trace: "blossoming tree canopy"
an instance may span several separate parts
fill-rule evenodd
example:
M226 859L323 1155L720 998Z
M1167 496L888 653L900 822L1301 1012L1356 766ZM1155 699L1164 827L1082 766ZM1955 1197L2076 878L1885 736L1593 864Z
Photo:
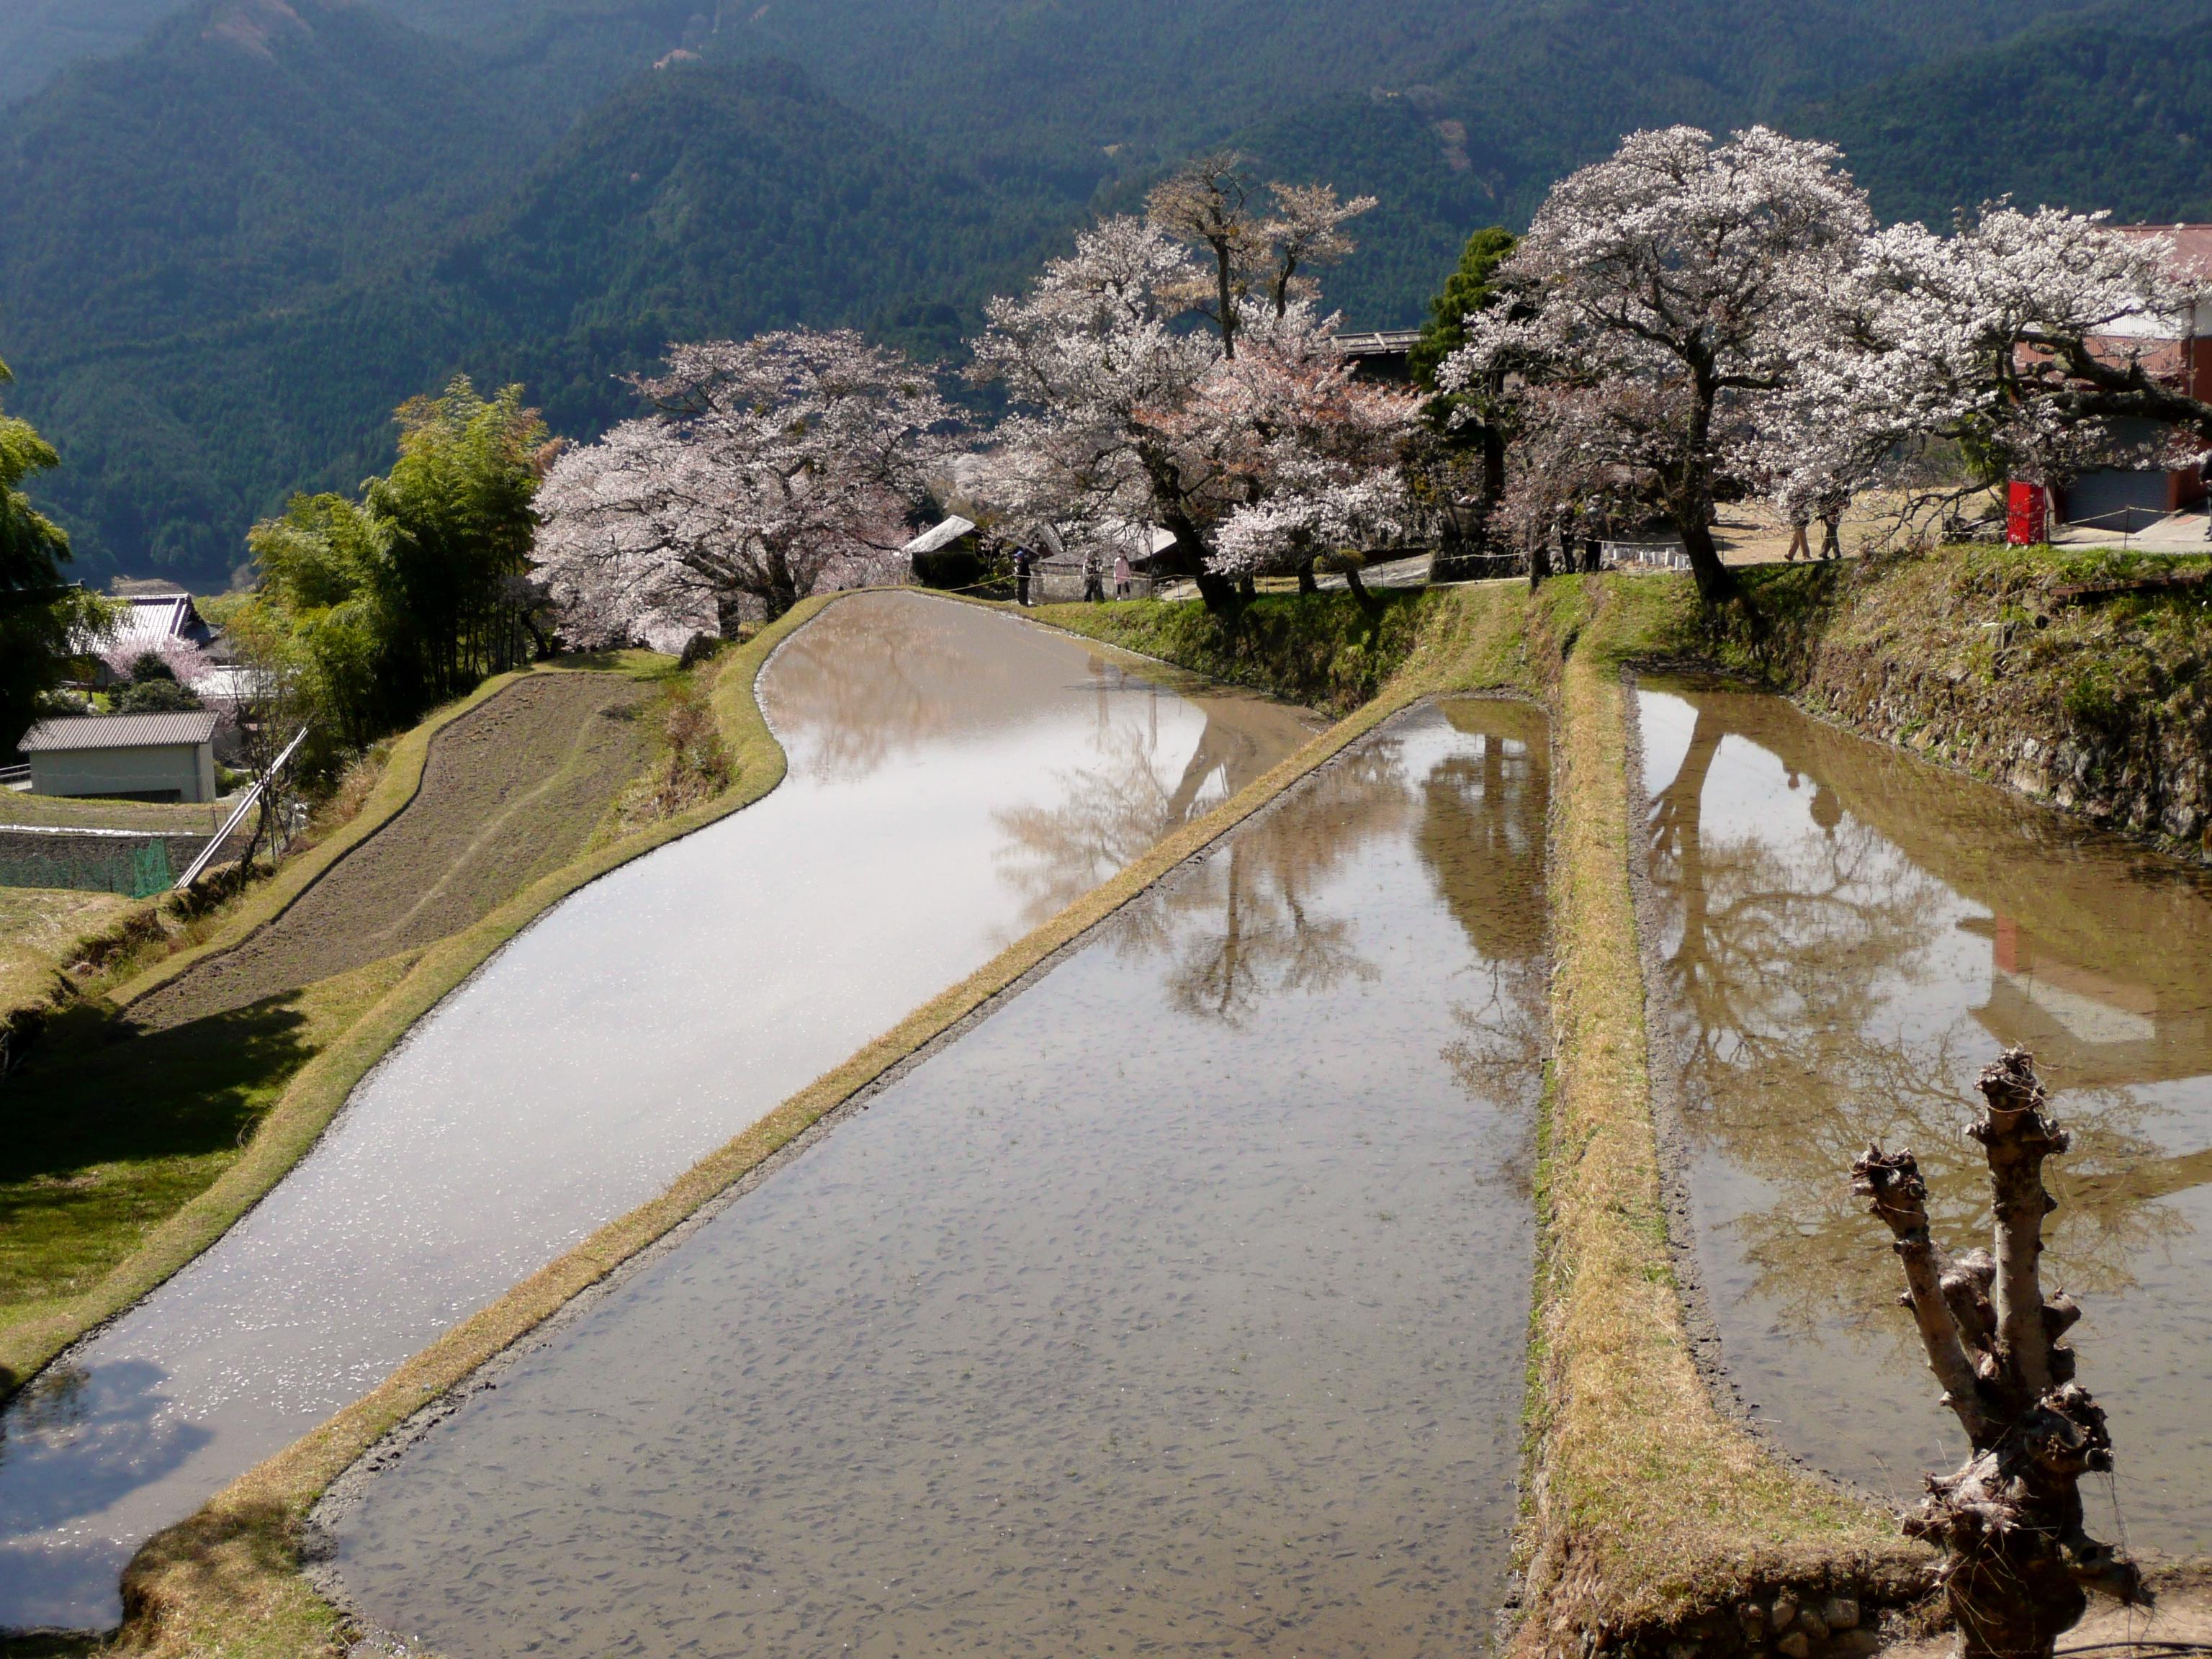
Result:
M1632 135L1613 157L1577 172L1554 188L1498 277L1518 289L1517 302L1469 316L1467 344L1447 362L1439 380L1449 390L1468 389L1504 368L1547 394L1532 401L1523 418L1539 449L1571 450L1586 464L1608 469L1674 524L1708 600L1732 591L1710 529L1717 492L1754 482L1760 469L1747 405L1785 386L1798 361L1827 339L1834 325L1833 291L1872 224L1864 194L1838 167L1836 150L1755 127L1718 143L1698 129L1680 127Z
M592 646L726 630L747 606L772 618L826 584L864 579L908 538L904 512L923 495L926 474L950 447L951 414L926 370L851 331L797 331L672 347L662 374L632 380L656 412L618 425L597 443L568 451L554 464L537 501L544 520L536 546L537 574L573 643Z
M1068 540L1122 533L1132 525L1156 524L1175 538L1163 562L1194 580L1209 605L1226 602L1232 580L1269 568L1309 568L1315 555L1389 532L1399 520L1398 454L1419 419L1413 395L1357 381L1335 341L1336 319L1321 316L1310 299L1230 290L1233 328L1224 332L1190 328L1196 298L1220 292L1187 248L1158 222L1122 216L1079 235L1073 255L1051 262L1024 296L994 300L970 374L1004 386L1018 412L999 431L1003 452L994 471L1009 502Z
M1916 223L1890 227L1867 238L1852 282L1850 322L1803 362L1790 420L1792 428L1863 455L1913 436L1937 436L1958 441L1977 462L1977 483L2014 477L2060 483L2089 466L2121 461L2136 444L2128 425L2147 422L2212 442L2212 409L2158 376L2154 360L2185 327L2194 293L2172 273L2166 240L2124 235L2093 216L2045 207L2031 212L1999 203L1943 237Z

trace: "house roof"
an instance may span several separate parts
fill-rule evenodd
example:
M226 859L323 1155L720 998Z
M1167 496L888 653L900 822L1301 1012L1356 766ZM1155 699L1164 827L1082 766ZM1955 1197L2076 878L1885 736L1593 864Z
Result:
M1420 339L1420 329L1401 329L1341 333L1336 337L1335 343L1346 356L1358 357L1395 355L1407 352Z
M203 649L213 637L213 632L198 612L191 596L185 592L124 595L120 613L111 633L91 646L112 657L150 650L158 653L163 646L172 642Z
M909 557L939 550L976 529L975 523L965 518L953 515L907 543L902 550Z
M48 719L32 728L19 742L20 750L26 754L107 749L193 745L211 741L219 717L211 711L70 716Z
M2169 238L2174 246L2166 264L2172 275L2186 279L2212 280L2212 223L2177 223L2114 226L2121 234L2134 239Z

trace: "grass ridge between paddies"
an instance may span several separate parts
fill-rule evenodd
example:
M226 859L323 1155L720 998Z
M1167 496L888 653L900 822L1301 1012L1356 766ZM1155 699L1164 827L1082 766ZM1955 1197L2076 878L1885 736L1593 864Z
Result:
M710 702L726 762L727 788L586 849L581 855L514 894L475 923L435 942L306 988L299 995L298 1021L278 1037L283 1051L255 1055L230 1042L227 1053L185 1051L188 1063L264 1068L223 1109L236 1118L235 1155L188 1172L143 1197L151 1214L118 1216L114 1225L133 1242L88 1285L0 1308L0 1394L19 1388L71 1344L137 1303L214 1243L298 1162L319 1137L356 1085L416 1021L509 939L561 898L623 863L757 800L783 779L787 762L753 696L757 672L780 641L830 601L817 599L715 661ZM140 971L72 1016L104 1021L269 925L347 854L395 818L415 799L434 736L514 684L520 674L499 677L403 735L355 818L264 885L254 888L188 947ZM189 1040L189 1030L135 1041ZM635 660L616 665L642 672L653 665ZM236 1081L217 1072L211 1085L233 1087ZM0 1115L11 1109L10 1094L0 1090ZM225 1036L218 1023L207 1030L210 1042Z

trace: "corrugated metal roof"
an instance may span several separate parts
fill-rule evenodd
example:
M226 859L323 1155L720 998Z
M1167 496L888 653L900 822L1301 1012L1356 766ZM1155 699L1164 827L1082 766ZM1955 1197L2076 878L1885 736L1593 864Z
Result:
M975 524L962 516L953 515L909 541L902 550L908 556L937 551L976 529Z
M1361 331L1337 335L1335 343L1345 356L1356 356L1391 355L1407 351L1419 340L1421 331L1419 328Z
M210 741L219 718L216 713L206 711L70 716L47 720L34 726L19 743L24 753L192 744Z

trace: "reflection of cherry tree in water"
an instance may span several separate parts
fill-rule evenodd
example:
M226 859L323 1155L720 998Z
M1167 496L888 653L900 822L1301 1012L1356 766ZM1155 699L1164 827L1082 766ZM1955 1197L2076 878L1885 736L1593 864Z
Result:
M1151 915L1176 960L1167 979L1171 1000L1182 1012L1236 1026L1265 1000L1288 993L1323 994L1347 980L1372 981L1379 971L1356 951L1353 920L1317 910L1311 894L1355 850L1375 837L1403 833L1413 805L1399 742L1382 738L1346 755L1308 785L1294 811L1277 811L1237 834L1187 880L1170 890Z
M1136 860L1173 828L1198 816L1249 781L1254 744L1204 700L1197 703L1206 718L1199 741L1171 784L1163 779L1157 700L1139 717L1100 681L1095 747L1102 758L1092 765L1056 772L1060 800L1052 807L1015 807L994 815L1006 840L996 857L1002 878L1024 898L1024 927L1036 926Z
M1507 1105L1533 1107L1540 1089L1541 1069L1548 1046L1544 870L1548 778L1542 716L1512 705L1490 705L1473 719L1518 729L1510 738L1495 730L1479 732L1474 751L1453 755L1433 768L1420 787L1425 816L1415 844L1439 891L1476 953L1479 995L1452 1010L1460 1033L1444 1050L1445 1059L1468 1092Z
M1789 1328L1804 1332L1879 1317L1900 1345L1913 1340L1911 1322L1890 1313L1890 1264L1864 1247L1866 1221L1833 1179L1871 1140L1919 1151L1931 1213L1946 1231L1987 1228L1987 1181L1961 1140L1965 1098L1987 1040L1973 1027L1914 1038L1898 1029L1915 988L1933 981L1928 958L1959 906L1951 891L1844 811L1835 791L1815 779L1809 813L1814 830L1708 839L1700 823L1706 777L1730 722L1703 702L1682 768L1651 804L1651 872L1677 939L1662 969L1687 1125L1731 1164L1772 1185L1777 1201L1735 1221L1745 1259L1757 1269L1756 1289ZM2071 1094L2068 1115L2081 1130L2051 1252L2080 1289L2109 1291L2128 1284L2127 1257L2179 1218L2130 1197L2118 1175L2154 1154L2138 1103L2126 1091L2100 1089Z
M917 611L932 603L878 605L848 600L836 605L781 649L763 684L769 719L788 745L803 750L808 769L823 778L850 782L866 777L894 753L949 732L1012 695L1012 677L990 656L964 648L959 617L941 618Z
M1317 910L1311 895L1350 854L1375 836L1403 831L1413 802L1403 776L1400 745L1386 738L1346 755L1300 788L1292 810L1279 810L1243 827L1203 861L1121 915L1115 933L1115 948L1126 956L1170 957L1166 985L1174 1007L1192 1017L1238 1025L1270 997L1293 992L1324 993L1348 979L1372 981L1378 972L1355 948L1352 921Z

